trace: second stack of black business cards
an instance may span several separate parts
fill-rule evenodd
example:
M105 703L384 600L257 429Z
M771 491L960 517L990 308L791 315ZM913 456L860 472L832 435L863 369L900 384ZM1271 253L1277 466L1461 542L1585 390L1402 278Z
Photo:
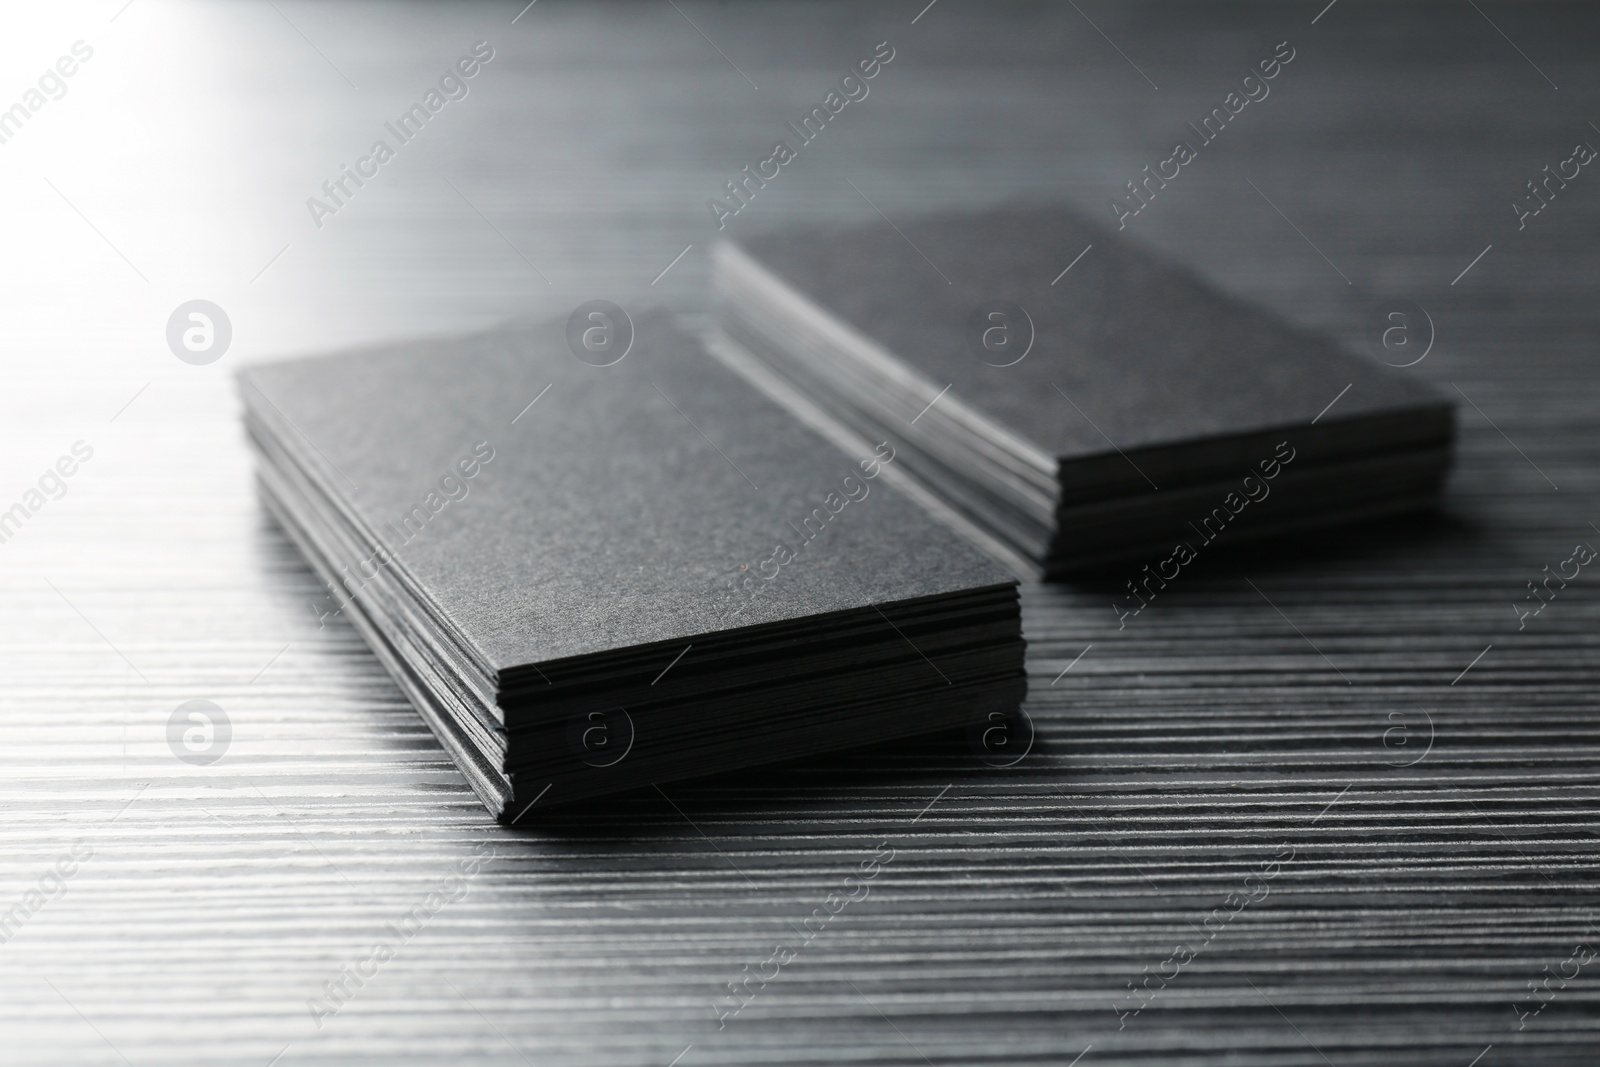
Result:
M724 355L773 394L833 428L840 439L888 439L904 445L901 468L931 506L1024 574L1057 574L1171 552L1175 541L1201 544L1425 506L1435 498L1451 460L1454 405L1426 384L1251 308L1063 207L1011 207L902 221L903 234L882 223L777 232L722 245L715 266L719 321L731 341Z
M619 790L956 726L1016 708L1026 689L1016 580L884 484L881 472L901 460L890 443L849 456L797 422L657 314L642 317L623 356L578 360L561 322L257 367L242 374L242 392L265 500L329 587L328 606L357 626L500 819Z

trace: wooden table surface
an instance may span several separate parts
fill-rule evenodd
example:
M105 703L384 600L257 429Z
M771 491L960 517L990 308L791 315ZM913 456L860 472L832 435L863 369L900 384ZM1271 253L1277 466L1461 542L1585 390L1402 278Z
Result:
M1599 578L1584 569L1518 630L1528 584L1599 539L1595 263L1600 178L1585 168L1520 229L1511 201L1600 133L1600 15L1591 8L1495 3L1186 5L895 3L222 3L98 0L8 9L0 42L0 108L25 107L0 151L5 253L0 259L0 506L27 513L0 549L0 1062L97 1064L956 1064L1592 1064L1600 1047L1600 869ZM1440 513L1203 560L1119 631L1107 587L1033 586L1024 591L1036 745L1015 767L986 766L956 737L637 794L528 832L498 829L352 629L312 615L318 585L256 501L231 374L249 360L566 312L588 298L701 314L714 225L704 203L885 39L896 56L855 103L730 225L878 218L1024 195L1060 197L1096 212L1286 40L1294 61L1117 239L1145 243L1244 297L1364 347L1375 308L1401 298L1426 307L1437 338L1414 373L1461 397L1460 455ZM479 40L494 57L319 228L306 205ZM224 308L234 337L222 359L190 366L167 347L167 318L192 298ZM213 701L232 731L186 747L168 725L187 700Z

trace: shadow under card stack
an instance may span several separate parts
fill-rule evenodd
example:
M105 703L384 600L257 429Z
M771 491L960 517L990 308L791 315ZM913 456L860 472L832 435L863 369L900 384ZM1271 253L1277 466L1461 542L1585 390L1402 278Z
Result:
M1114 562L1196 554L1218 538L1232 541L1429 506L1436 498L1450 463L1456 422L1452 402L1408 373L1344 351L1338 345L1236 300L1141 248L1129 236L1093 225L1067 208L1024 205L908 220L755 234L721 244L713 267L720 356L843 445L889 439L902 454L895 469L922 503L1022 574L1045 577L1092 570Z
M573 357L564 323L520 324L464 338L411 343L253 367L239 376L263 499L330 590L330 604L360 631L497 818L510 823L561 804L657 783L950 728L1015 710L1026 689L1016 580L887 485L881 473L901 461L891 444L846 455L715 360L660 312L642 316L626 357L602 368Z

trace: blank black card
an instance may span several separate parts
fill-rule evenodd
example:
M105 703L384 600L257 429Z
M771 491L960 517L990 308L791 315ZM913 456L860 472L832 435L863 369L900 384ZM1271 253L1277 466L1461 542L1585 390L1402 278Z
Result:
M883 483L881 469L897 461L891 446L849 456L798 423L656 313L640 317L630 352L609 367L576 358L561 322L509 327L470 337L403 344L249 369L241 381L265 499L496 814L509 821L543 807L657 782L954 726L1016 706L1025 689L1015 580Z
M1288 439L1297 458L1271 508L1278 514L1238 525L1259 531L1423 504L1435 493L1449 460L1455 417L1449 400L1409 373L1383 365L1223 292L1187 270L1063 206L1027 204L829 227L807 226L739 236L717 252L718 319L755 359L850 430L866 436L892 435L909 449L905 469L965 520L1045 572L1160 548ZM1372 460L1393 459L1374 477Z

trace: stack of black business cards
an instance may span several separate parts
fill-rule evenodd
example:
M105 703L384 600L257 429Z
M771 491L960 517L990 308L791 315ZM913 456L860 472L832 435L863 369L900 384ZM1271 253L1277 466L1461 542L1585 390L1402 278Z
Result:
M890 440L902 451L897 467L922 502L1023 573L1051 575L1172 551L1175 541L1198 545L1414 508L1434 500L1450 463L1455 423L1452 403L1407 373L1359 356L1229 297L1111 231L1062 208L1010 207L914 220L764 234L720 246L714 265L721 355L839 441Z
M505 822L562 803L664 781L954 727L1015 709L1026 689L1016 580L886 485L882 473L901 461L890 443L849 456L796 421L655 312L633 324L613 305L562 322L255 367L240 378L264 499L330 589L317 614L343 614L357 626L495 814Z

